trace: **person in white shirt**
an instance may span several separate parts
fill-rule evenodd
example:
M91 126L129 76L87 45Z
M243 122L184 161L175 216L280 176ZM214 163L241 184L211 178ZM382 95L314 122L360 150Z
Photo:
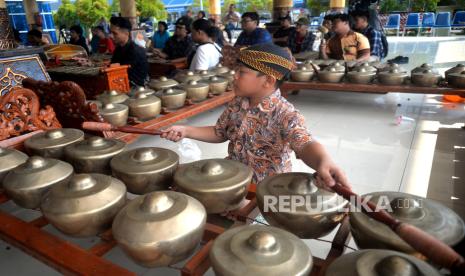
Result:
M222 56L221 53L221 47L213 41L215 41L216 29L209 21L202 19L197 19L192 25L192 38L194 42L198 44L198 46L195 52L191 54L188 58L189 69L195 71L204 70L208 70L213 68L219 63Z

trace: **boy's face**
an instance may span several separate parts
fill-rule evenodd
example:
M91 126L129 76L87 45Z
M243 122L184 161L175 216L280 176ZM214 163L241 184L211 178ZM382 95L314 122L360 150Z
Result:
M270 83L269 79L266 75L262 75L258 72L251 69L243 65L239 65L236 69L236 72L233 84L235 93L237 96L248 97L256 95L264 90L269 90L270 88L274 88L274 83Z
M337 19L332 21L332 31L338 34L342 34L346 32L349 28L348 26L348 22L341 21L340 19Z

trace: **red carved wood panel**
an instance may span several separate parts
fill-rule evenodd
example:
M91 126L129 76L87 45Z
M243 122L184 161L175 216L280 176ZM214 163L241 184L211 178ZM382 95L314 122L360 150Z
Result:
M42 110L40 107L39 99L33 91L24 88L16 87L11 90L11 92L5 95L0 98L0 140L8 139L8 138L21 135L30 132L38 130L45 130L57 128L61 128L61 126L52 107L47 105Z
M65 81L61 83L55 82L48 82L38 81L31 79L25 79L23 82L23 86L32 90L40 97L42 104L50 105L54 108L60 121L64 124L65 127L80 128L83 121L95 121L102 122L103 120L99 114L97 106L93 103L88 103L86 100L86 95L80 86L73 82L69 81Z

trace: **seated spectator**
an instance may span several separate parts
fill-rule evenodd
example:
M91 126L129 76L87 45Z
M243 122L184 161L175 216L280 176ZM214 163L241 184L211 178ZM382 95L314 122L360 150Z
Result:
M334 32L332 30L332 25L331 18L332 20L332 15L326 15L323 20L322 25L319 29L323 34L323 38L326 40L329 40L334 34Z
M209 18L208 21L209 21L211 25L215 27L215 33L214 37L215 39L215 43L222 47L227 43L222 30L221 30L220 26L214 18Z
M90 42L91 49L90 49L93 54L95 54L99 52L99 37L97 36L97 32L96 27L91 28L92 38Z
M156 32L154 32L154 34L152 38L152 47L158 49L162 49L164 48L166 43L170 37L169 33L167 29L168 29L167 23L163 21L159 21L158 24L158 28Z
M89 53L89 49L87 45L87 42L84 36L83 35L83 31L82 27L78 25L75 25L70 28L70 34L71 38L70 40L70 44L77 45L83 47L87 53L88 55Z
M195 19L203 19L207 20L206 15L204 11L199 11L197 15L197 18Z
M332 31L336 34L327 41L323 40L320 46L321 56L325 59L332 59L350 61L367 61L370 57L370 47L368 39L362 34L352 31L349 24L349 15L345 14L336 14L332 16Z
M284 17L281 17L278 19L281 27L273 34L273 42L277 45L283 47L287 47L288 45L288 38L291 32L295 30L295 29L296 28L291 26L291 17L288 15Z
M241 25L243 30L236 41L235 46L244 47L250 46L258 44L268 43L272 43L272 38L269 32L263 28L259 28L259 17L258 13L254 12L247 12L242 15Z
M115 46L113 42L106 34L103 27L102 26L98 26L94 29L96 29L96 35L98 36L99 40L98 53L103 54L111 54L114 52L115 48Z
M45 42L44 41L42 36L42 32L36 29L31 29L27 34L27 41L28 39L27 45L30 46L44 46L49 45Z
M164 59L170 60L173 62L182 62L187 61L187 58L194 49L194 44L191 37L187 34L190 33L190 26L189 21L185 20L185 18L181 18L176 21L176 29L174 35L167 41L163 50L155 49L154 48L153 53Z
M214 42L215 28L209 21L203 19L199 19L193 22L192 29L192 38L195 43L198 43L196 50L192 52L188 59L189 69L195 71L204 70L208 70L213 68L220 62L221 54L221 47Z
M381 32L377 31L371 26L370 26L368 22L369 18L369 11L353 11L352 15L354 19L354 29L362 34L368 38L370 45L370 54L373 60L380 60L386 56L386 52L383 43L383 35Z
M309 20L305 17L301 17L296 23L296 28L290 34L288 38L288 46L292 53L293 54L304 52L311 51L316 37L313 33L309 31Z

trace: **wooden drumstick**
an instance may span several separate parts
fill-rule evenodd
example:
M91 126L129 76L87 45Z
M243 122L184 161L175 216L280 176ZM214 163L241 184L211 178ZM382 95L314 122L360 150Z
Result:
M161 133L163 132L157 129L153 130L148 129L144 129L131 126L124 126L118 127L113 125L109 123L95 122L83 122L82 124L82 128L87 130L96 131L117 131L121 132L139 134L159 135L163 134Z
M388 226L401 238L413 248L435 263L456 272L460 272L462 276L465 271L465 262L463 258L450 247L441 241L422 230L414 226L396 219L384 210L377 210L376 205L368 200L367 205L372 210L366 210L362 204L363 211L370 217ZM359 202L363 202L363 198L340 184L336 184L335 186L331 187L336 193L348 200L355 198Z

